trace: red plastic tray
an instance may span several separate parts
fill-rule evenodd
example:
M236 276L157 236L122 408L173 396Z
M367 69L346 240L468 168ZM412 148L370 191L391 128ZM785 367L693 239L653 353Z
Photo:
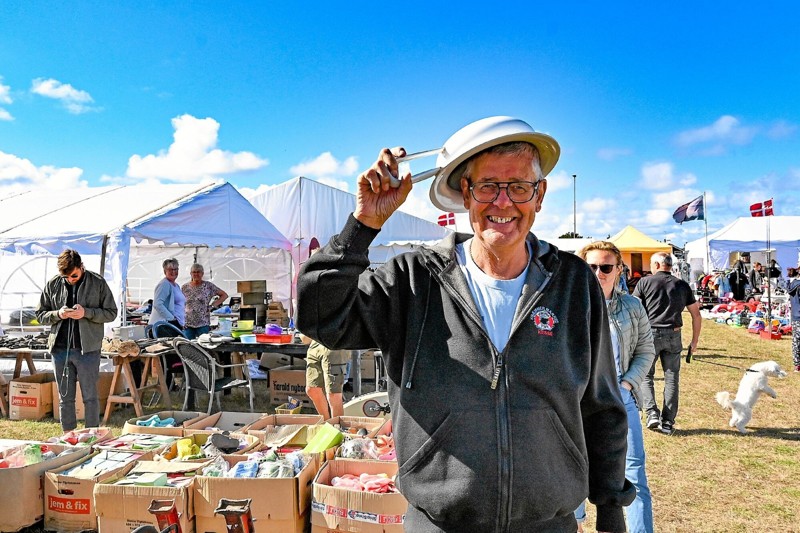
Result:
M261 343L269 343L288 344L292 343L292 335L288 334L275 335L261 334L256 334L256 342Z

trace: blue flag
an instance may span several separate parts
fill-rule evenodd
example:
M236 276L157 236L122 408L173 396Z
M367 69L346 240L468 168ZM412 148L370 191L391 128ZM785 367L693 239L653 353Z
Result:
M673 214L673 219L678 223L682 224L683 222L695 220L704 220L704 197L701 195L688 203L684 204L677 208Z

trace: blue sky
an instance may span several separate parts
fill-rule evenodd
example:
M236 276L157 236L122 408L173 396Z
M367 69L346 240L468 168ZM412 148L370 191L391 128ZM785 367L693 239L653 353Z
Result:
M573 229L573 174L577 174L577 229L582 235L603 238L631 224L655 238L681 245L704 234L703 222L673 223L672 211L706 191L709 233L748 212L748 204L774 197L776 215L800 215L800 96L800 46L796 26L800 8L788 1L758 5L735 2L611 3L434 3L228 2L87 2L65 3L5 0L0 17L0 196L33 187L63 188L156 180L167 183L226 179L246 192L302 175L354 192L356 176L370 165L381 147L403 145L411 152L440 147L455 130L476 119L499 114L519 117L559 140L563 152L533 231L551 237ZM427 199L428 181L416 186L406 210L433 221L440 214Z

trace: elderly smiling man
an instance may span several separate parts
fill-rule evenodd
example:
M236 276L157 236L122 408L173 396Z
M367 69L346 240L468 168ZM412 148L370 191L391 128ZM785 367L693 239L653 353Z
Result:
M412 532L576 531L573 511L587 494L597 506L597 528L601 531L625 531L622 507L634 498L634 490L624 478L627 422L619 393L604 298L594 276L582 260L539 240L530 232L547 190L546 177L560 156L557 142L518 119L494 116L466 126L447 140L436 162L439 169L431 189L432 203L447 211L468 211L474 235L453 234L439 244L395 257L375 272L369 272L368 247L386 221L406 199L413 185L409 176L396 177L403 148L383 150L372 167L358 177L357 207L341 232L303 266L299 281L298 328L331 348L380 347L386 361L399 467L397 483L410 504L404 528Z

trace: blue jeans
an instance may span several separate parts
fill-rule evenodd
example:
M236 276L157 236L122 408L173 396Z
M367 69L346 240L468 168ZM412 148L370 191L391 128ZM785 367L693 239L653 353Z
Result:
M186 326L183 331L184 336L188 339L196 339L201 335L210 332L210 326L190 327Z
M648 415L654 414L659 417L662 422L667 421L674 424L678 412L679 396L679 376L681 361L682 342L680 330L676 331L665 329L653 328L654 345L656 357L650 370L643 381L640 391L644 409ZM664 375L664 385L662 410L659 411L655 398L654 382L655 364L660 360Z
M645 468L645 454L640 416L638 408L632 394L624 388L620 388L621 395L626 409L628 423L626 465L625 477L635 486L637 494L635 500L628 506L624 508L629 533L653 533L652 499L647 480ZM586 519L585 500L575 511L575 517L578 522L582 522Z
M65 432L76 429L77 425L75 402L77 382L80 382L84 408L86 427L98 427L100 423L99 404L97 385L99 377L100 351L82 353L78 350L72 349L68 351L64 349L54 348L51 353L55 371L55 376L59 393L60 419L62 428Z

